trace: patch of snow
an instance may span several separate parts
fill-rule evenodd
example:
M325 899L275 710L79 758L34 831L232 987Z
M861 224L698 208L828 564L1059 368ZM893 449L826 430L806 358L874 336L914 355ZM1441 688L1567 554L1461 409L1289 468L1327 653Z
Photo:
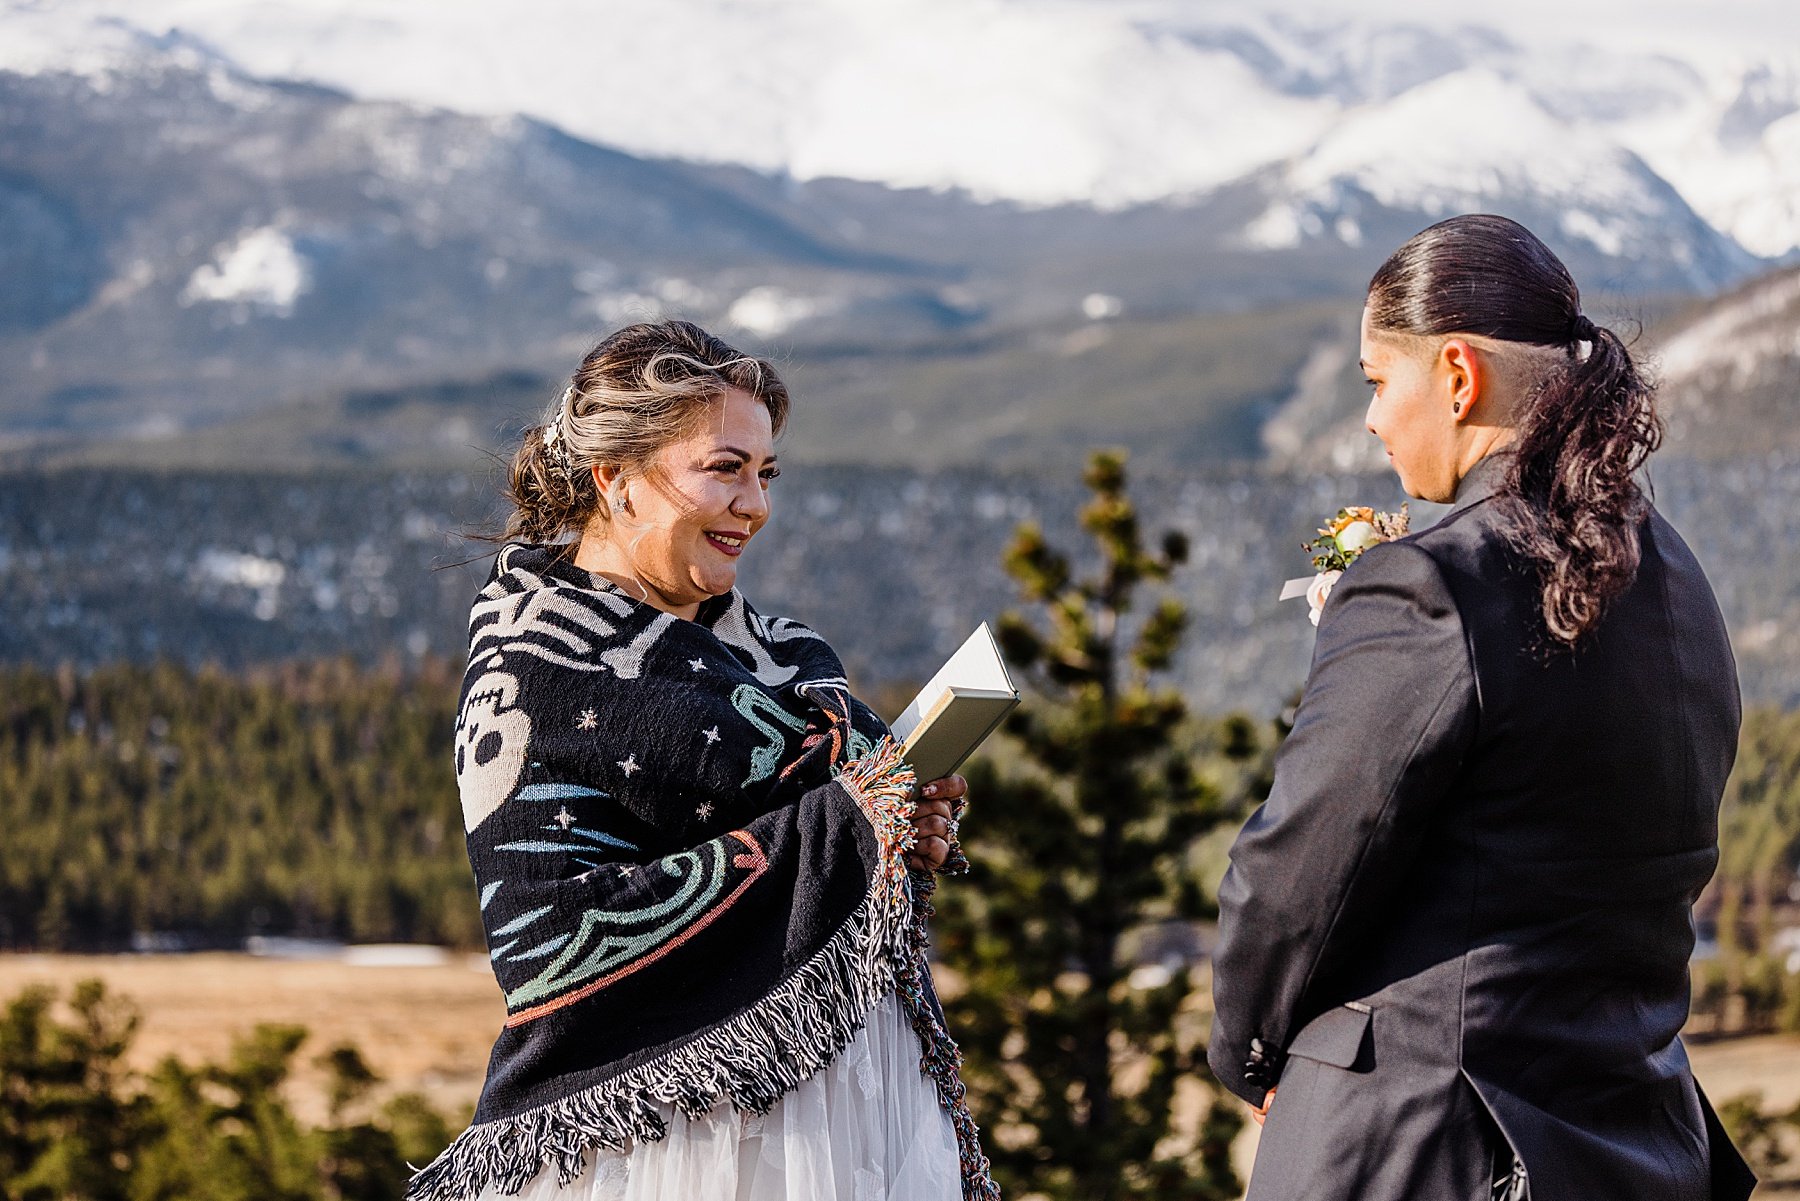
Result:
M253 305L279 316L290 316L299 297L308 289L310 272L307 264L287 235L275 227L264 227L241 234L233 244L219 246L212 261L194 270L178 300L184 305L206 302Z
M1243 238L1254 247L1289 247L1328 232L1347 245L1359 245L1362 234L1357 218L1367 200L1391 209L1418 211L1434 219L1528 197L1565 205L1563 232L1612 255L1627 250L1632 233L1649 231L1670 214L1669 201L1655 177L1630 154L1599 135L1570 128L1546 112L1525 87L1485 67L1445 75L1386 102L1352 111L1307 153L1285 166L1270 207L1248 225ZM1429 131L1443 129L1444 114L1456 114L1455 136L1427 137Z
M1733 235L1747 250L1766 256L1782 256L1800 247L1800 113L1769 123L1752 142L1733 149L1699 146L1669 167L1700 213L1716 226Z
M436 967L450 963L450 953L442 947L426 944L363 944L344 947L340 961L347 965L362 967Z
M762 285L753 288L738 297L727 310L726 318L731 325L761 337L777 336L803 321L824 311L827 307L818 299L795 294L773 285Z
M1081 311L1086 318L1092 321L1099 321L1120 317L1124 311L1124 303L1120 297L1105 293L1096 292L1086 295L1081 302Z
M278 588L286 577L286 568L281 561L248 553L230 552L210 549L200 553L196 565L200 574L219 584L243 586L254 589Z
M1616 256L1626 251L1626 231L1615 222L1609 222L1584 209L1571 209L1564 212L1558 222L1563 233L1571 238L1587 242L1606 254Z
M1317 216L1285 201L1277 200L1246 226L1242 235L1242 241L1253 249L1280 250L1298 248L1306 237L1316 236L1323 227Z
M244 943L244 949L247 954L259 957L290 960L336 960L342 956L345 944L329 940L274 936L249 936Z
M195 574L204 582L216 585L243 587L255 593L251 612L258 620L271 621L279 614L279 594L281 586L287 577L287 569L280 560L254 554L207 549L199 555L195 564Z
M1348 418L1340 409L1337 381L1350 364L1353 349L1347 339L1330 338L1315 345L1297 373L1292 392L1266 420L1260 432L1260 440L1270 456L1286 465L1301 462L1302 453L1311 442Z
M1681 104L1669 111L1650 110L1631 114L1604 128L1608 134L1638 155L1674 187L1701 217L1756 255L1780 256L1800 247L1800 68L1794 64L1740 63L1704 75Z
M1322 195L1350 180L1383 205L1445 213L1473 208L1483 199L1520 186L1531 192L1565 192L1601 204L1636 201L1642 183L1628 169L1628 157L1599 139L1571 131L1547 114L1525 89L1482 67L1439 78L1386 103L1353 112L1291 170L1292 185L1303 195ZM1444 122L1445 114L1456 114L1456 136L1424 136Z
M1672 387L1713 367L1729 367L1737 377L1749 374L1759 360L1780 355L1800 355L1800 344L1796 343L1798 324L1770 321L1784 312L1800 310L1800 272L1791 272L1774 278L1710 309L1706 314L1672 334L1658 349L1663 385Z

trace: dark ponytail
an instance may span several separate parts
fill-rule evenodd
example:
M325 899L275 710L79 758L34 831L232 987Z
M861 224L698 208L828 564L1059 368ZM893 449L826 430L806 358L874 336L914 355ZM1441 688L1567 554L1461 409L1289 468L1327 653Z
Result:
M1639 527L1649 504L1635 475L1661 440L1662 427L1654 407L1654 392L1618 335L1581 314L1579 291L1565 266L1543 243L1518 223L1493 215L1466 215L1435 224L1408 241L1374 274L1368 296L1370 326L1377 330L1420 336L1467 334L1565 351L1560 361L1543 375L1521 410L1508 476L1498 494L1514 546L1537 570L1543 626L1554 641L1571 648L1598 624L1609 603L1633 583L1640 560Z

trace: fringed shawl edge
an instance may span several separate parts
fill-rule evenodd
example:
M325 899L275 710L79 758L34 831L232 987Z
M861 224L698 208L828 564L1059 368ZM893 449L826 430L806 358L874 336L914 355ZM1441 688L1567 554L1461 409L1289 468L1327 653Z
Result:
M568 1096L511 1117L471 1126L411 1180L407 1201L466 1201L490 1186L515 1196L546 1167L554 1163L561 1188L580 1177L588 1146L623 1151L633 1140L658 1141L667 1133L657 1102L696 1118L724 1100L749 1113L767 1113L780 1097L833 1062L866 1023L869 1013L890 989L898 993L924 1049L921 1070L932 1078L958 1138L965 1201L999 1201L957 1073L962 1057L926 996L925 934L932 880L926 875L909 882L904 857L914 844L910 799L914 778L889 738L838 776L873 827L880 847L879 864L866 896L826 944L775 989L732 1017L656 1058Z

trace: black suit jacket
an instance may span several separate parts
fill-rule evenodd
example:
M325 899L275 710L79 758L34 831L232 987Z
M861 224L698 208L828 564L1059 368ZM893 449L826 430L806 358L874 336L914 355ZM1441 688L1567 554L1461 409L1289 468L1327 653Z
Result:
M1367 551L1340 580L1322 612L1315 655L1293 731L1279 754L1271 797L1237 839L1222 888L1210 1065L1229 1089L1255 1103L1279 1080L1251 1184L1250 1201L1484 1198L1494 1161L1523 1160L1534 1201L1741 1200L1754 1182L1694 1083L1678 1033L1688 1013L1691 905L1717 864L1717 807L1735 752L1740 713L1734 662L1712 590L1680 536L1654 511L1644 521L1639 575L1576 653L1543 653L1534 576L1507 548L1493 496L1505 465L1490 458L1470 472L1449 515L1429 530Z

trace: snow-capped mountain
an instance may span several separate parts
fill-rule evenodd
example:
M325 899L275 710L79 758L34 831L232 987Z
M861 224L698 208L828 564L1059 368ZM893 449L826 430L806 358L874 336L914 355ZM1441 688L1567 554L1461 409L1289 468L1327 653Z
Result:
M1385 104L1367 106L1347 115L1306 152L1273 172L1271 205L1245 230L1253 245L1293 247L1312 237L1330 236L1351 245L1362 243L1364 214L1370 209L1440 218L1487 207L1495 195L1512 198L1516 216L1546 235L1553 229L1567 241L1586 244L1615 260L1663 262L1689 274L1697 288L1745 269L1747 255L1706 238L1707 225L1683 203L1678 193L1640 158L1591 127L1570 126L1552 115L1525 85L1490 70L1471 67L1409 88ZM1421 137L1443 113L1484 113L1451 137ZM1706 261L1689 258L1698 248Z
M682 163L651 163L581 142L528 119L473 117L349 99L316 86L260 83L180 45L109 67L102 84L80 75L0 73L0 357L0 411L11 439L137 429L163 433L349 387L428 379L475 379L522 365L568 361L600 328L666 310L683 310L769 337L804 315L818 337L879 323L901 338L948 322L934 296L942 279L824 240Z
M1529 42L1467 24L1256 16L1171 0L531 0L500 6L477 0L302 0L249 4L231 0L8 0L1 8L0 68L100 72L130 50L131 31L193 39L255 76L318 82L363 98L394 100L486 116L526 115L632 155L736 164L801 180L840 177L906 188L960 189L979 199L1113 208L1210 196L1243 180L1296 178L1299 210L1319 218L1325 238L1358 223L1321 197L1380 177L1394 206L1426 213L1446 197L1492 206L1528 196L1560 211L1576 189L1639 211L1660 207L1656 176L1717 231L1759 256L1782 256L1800 247L1800 57L1794 38L1745 40L1736 53L1608 48L1617 32L1567 15L1563 43ZM1593 198L1569 219L1601 244L1637 230L1593 213ZM1251 240L1290 226L1279 195L1246 222ZM1463 135L1475 140L1473 161L1456 159Z
M826 355L1040 342L1072 355L1105 343L1107 322L1174 319L1356 294L1387 250L1431 220L1465 208L1507 212L1542 232L1591 291L1636 295L1725 289L1765 265L1691 203L1688 190L1619 131L1676 145L1716 127L1712 163L1752 162L1797 129L1792 72L1767 62L1732 93L1708 62L1615 54L1584 71L1490 31L1189 20L1166 2L950 0L528 0L510 7L442 0L428 10L396 0L224 4L218 0L0 0L0 450L123 432L161 438L284 406L355 403L393 407L400 396L504 392L494 412L518 410L605 327L661 312L686 314L760 346ZM1720 165L1712 196L1779 240L1792 194L1753 190ZM1302 387L1267 449L1313 455L1311 403ZM481 442L468 429L441 422L445 439ZM1455 136L1426 137L1448 113Z

